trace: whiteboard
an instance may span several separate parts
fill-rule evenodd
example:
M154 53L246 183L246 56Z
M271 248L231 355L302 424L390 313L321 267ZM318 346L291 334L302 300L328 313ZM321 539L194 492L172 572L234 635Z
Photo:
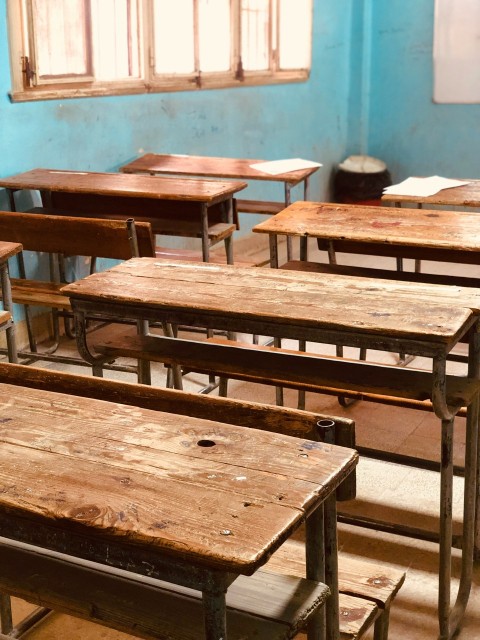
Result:
M480 102L480 0L435 0L434 46L433 50L434 72L434 101L440 103L475 103Z

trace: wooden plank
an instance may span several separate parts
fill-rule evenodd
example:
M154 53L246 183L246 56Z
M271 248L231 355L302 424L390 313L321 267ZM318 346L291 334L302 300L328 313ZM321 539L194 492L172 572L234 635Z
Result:
M272 181L288 183L292 186L306 179L319 168L316 167L274 175L266 174L250 166L264 161L262 160L188 155L162 154L148 153L121 167L120 170L125 173L138 173L192 175L209 177Z
M285 202L254 200L246 200L236 199L238 213L246 213L275 215L285 208Z
M22 247L21 243L15 242L10 242L0 241L0 262L3 262L7 260L22 251L23 247Z
M383 202L413 203L425 205L436 205L466 207L480 207L480 181L468 179L470 183L459 187L444 189L433 195L428 197L410 196L402 196L386 194L381 197Z
M0 548L3 569L0 575L1 589L35 604L51 606L56 610L148 639L203 640L203 611L200 592L152 579L142 579L138 576L92 563L77 564L74 559L46 552L27 545L11 545L3 538ZM322 606L328 594L327 587L310 581L260 571L250 577L239 577L227 591L227 622L229 639L262 638L266 640L276 640L293 637L304 624L313 611Z
M250 320L268 322L275 325L277 334L289 337L288 326L293 324L318 331L339 330L345 335L363 333L430 342L454 344L472 318L471 309L480 310L480 290L433 286L417 283L378 282L360 278L333 276L321 279L314 274L302 274L301 283L294 272L201 264L156 261L147 258L130 260L106 272L97 274L64 288L63 293L74 298L108 302L114 305L120 302L149 310L176 309L187 314L204 312L202 322L211 314L220 329L223 320L238 320L239 328ZM339 317L338 308L345 310Z
M360 242L366 244L411 247L425 249L467 252L475 252L479 261L480 241L478 232L479 218L476 212L408 209L326 203L307 202L297 201L274 217L264 221L254 228L255 232L293 235L299 237L312 237L326 240Z
M172 552L179 551L185 559L250 574L268 553L279 546L323 492L333 490L356 464L357 456L350 450L322 444L309 445L302 458L302 440L255 431L245 440L243 428L183 418L180 426L177 416L115 406L115 411L108 403L31 390L16 395L12 387L4 384L1 391L2 421L1 438L0 505L5 523L13 530L19 517L35 524L35 535L40 535L42 526L84 535L93 529L99 540ZM89 443L93 437L103 439L100 459L96 459ZM145 468L144 463L148 450L155 454ZM199 505L196 510L184 510L184 503ZM226 529L232 532L234 549L229 535L221 535ZM17 475L20 459L23 473ZM215 442L215 446L202 446L206 442ZM271 455L271 447L275 448L275 461ZM183 470L182 460L189 462Z
M403 584L405 580L405 571L393 568L383 563L379 564L339 553L339 592L374 601L382 610L389 606ZM274 572L289 575L303 576L305 572L305 544L299 540L291 539L284 544L270 559L265 568Z
M1 310L0 311L0 325L2 325L6 324L12 320L11 314L9 311Z
M11 280L12 295L13 303L22 304L60 309L71 312L71 307L69 298L61 294L60 289L65 285L46 282L13 278Z
M467 277L454 275L436 274L407 271L403 271L380 269L368 267L361 267L346 265L338 265L319 263L308 261L292 260L279 267L286 270L314 273L374 278L378 280L385 279L406 282L416 282L441 285L462 287L471 287L480 288L480 278L474 277Z
M24 250L72 255L105 257L125 260L132 256L132 251L128 238L127 226L124 222L116 220L102 220L94 218L83 218L25 213L19 213L4 211L0 211L0 235L4 240L22 243ZM135 225L138 239L140 255L154 256L154 242L152 232L149 224L145 222L140 222Z
M171 200L194 200L198 202L213 203L244 189L247 185L241 182L229 182L198 180L189 180L178 178L159 178L151 176L131 175L116 173L85 172L61 170L54 170L38 168L27 172L6 178L0 180L0 187L16 189L28 189L81 194L81 193L132 198L146 197L150 199Z

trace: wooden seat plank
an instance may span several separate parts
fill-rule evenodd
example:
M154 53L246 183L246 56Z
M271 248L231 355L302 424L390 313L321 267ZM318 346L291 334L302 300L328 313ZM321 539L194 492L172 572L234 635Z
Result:
M197 591L158 580L145 578L125 571L116 570L97 563L76 563L74 558L42 550L31 545L14 544L0 537L0 556L2 567L0 574L0 587L4 591L38 605L48 604L56 610L101 624L149 640L203 640L203 610L201 594ZM259 640L283 640L294 637L315 610L322 606L328 596L327 586L307 580L259 570L254 576L239 576L227 591L227 622L229 639L259 638Z

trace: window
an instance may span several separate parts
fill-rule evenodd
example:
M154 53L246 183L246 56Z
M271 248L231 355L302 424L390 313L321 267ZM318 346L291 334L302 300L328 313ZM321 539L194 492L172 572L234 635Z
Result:
M12 100L24 100L211 88L298 81L308 79L311 55L313 0L7 0L13 83Z

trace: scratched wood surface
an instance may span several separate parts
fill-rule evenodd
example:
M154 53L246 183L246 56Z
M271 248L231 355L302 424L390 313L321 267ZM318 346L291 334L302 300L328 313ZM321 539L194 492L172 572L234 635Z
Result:
M471 321L472 311L480 313L480 290L476 289L391 281L380 281L358 277L330 275L323 278L316 274L302 273L301 279L296 272L268 269L252 269L238 267L163 261L149 258L131 259L105 272L95 274L63 288L62 292L70 297L111 304L120 303L151 310L152 315L170 309L176 309L191 313L192 317L200 311L215 318L220 329L222 318L239 320L239 331L243 320L248 318L273 322L278 328L278 336L289 325L314 328L318 330L335 330L446 343L457 337Z
M382 196L382 201L386 202L413 203L429 205L438 205L468 207L480 207L480 180L470 180L467 185L442 190L431 196L425 197L411 196L405 195L403 196L386 194ZM467 179L460 179L464 181Z
M93 193L99 195L120 196L136 198L141 196L155 199L191 201L210 203L217 201L219 197L224 199L245 188L247 184L240 182L230 182L184 179L186 178L162 178L153 176L131 175L119 173L104 173L54 170L39 168L0 180L0 187L16 189L33 189L74 193Z
M414 209L321 203L298 201L271 218L255 226L254 231L258 233L283 234L301 237L310 237L331 240L348 240L382 245L393 245L467 252L478 252L480 262L480 219L478 213L436 210Z
M263 160L230 158L203 156L164 154L148 153L120 168L122 172L129 173L171 174L184 175L193 175L209 177L230 178L284 182L293 185L304 180L316 171L318 167L311 168L278 174L274 176L250 167L253 164L263 162Z
M244 428L205 420L39 390L0 384L0 512L4 518L19 517L37 531L43 526L88 536L101 541L154 548L190 561L241 573L250 573L267 560L269 553L280 545L301 522L307 510L320 503L354 468L358 457L354 450L251 429L247 437Z

